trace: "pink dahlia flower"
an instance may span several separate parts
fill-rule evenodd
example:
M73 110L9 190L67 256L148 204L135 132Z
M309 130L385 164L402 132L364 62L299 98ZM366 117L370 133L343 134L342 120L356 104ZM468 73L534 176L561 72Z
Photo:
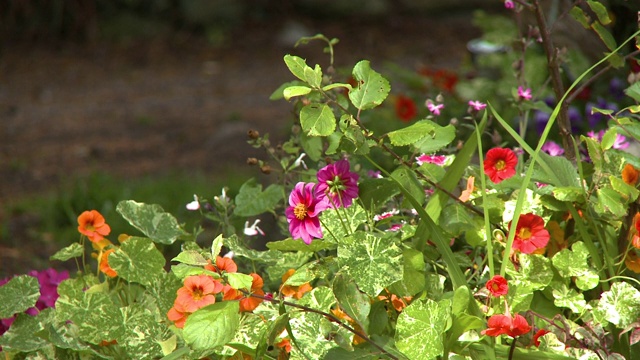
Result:
M298 182L291 193L289 199L289 206L285 211L286 216L289 223L289 230L293 239L302 239L306 244L310 244L313 238L322 238L323 236L318 217L321 212L329 207L325 199L320 198L318 190L314 191L315 183L310 183Z
M350 165L348 161L344 159L330 164L319 170L317 174L318 184L317 191L321 199L327 199L328 204L334 207L348 207L352 204L352 200L358 197L358 187L357 182L360 176L350 171Z

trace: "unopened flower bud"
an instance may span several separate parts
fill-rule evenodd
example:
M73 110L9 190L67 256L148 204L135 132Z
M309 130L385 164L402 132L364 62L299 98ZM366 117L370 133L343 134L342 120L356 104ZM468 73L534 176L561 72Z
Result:
M442 94L438 94L436 97L436 102L440 103L444 102L444 96L443 98Z
M260 169L261 172L268 175L269 174L271 173L271 168L270 166L265 164L266 165L261 166Z
M246 163L249 165L254 165L258 164L258 159L253 157L249 157L248 159L247 157Z
M450 124L453 126L457 126L459 122L457 118L451 118L450 120Z
M293 125L291 129L292 134L296 135L299 134L301 129L299 125Z
M258 131L256 130L250 129L247 133L247 134L250 139L255 139L259 138L260 135Z

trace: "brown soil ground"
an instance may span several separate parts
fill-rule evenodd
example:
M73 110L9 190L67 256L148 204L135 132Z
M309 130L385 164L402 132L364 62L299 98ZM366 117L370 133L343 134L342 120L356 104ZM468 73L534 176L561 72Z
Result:
M155 39L119 45L110 44L39 46L16 45L0 50L0 204L9 204L26 196L44 192L70 177L100 171L130 178L163 173L169 170L194 170L215 176L229 166L245 166L245 160L252 150L246 143L246 130L253 129L283 137L291 126L291 106L284 101L272 102L268 96L282 83L293 79L282 59L285 53L301 55L311 64L319 63L326 69L327 59L319 42L295 49L282 38L291 23L284 20L280 22L248 24L229 33L222 46L213 46L202 39L186 35L177 35L170 39ZM353 66L359 59L370 59L375 70L389 60L410 69L423 65L435 68L456 68L467 55L465 43L480 34L470 23L470 13L433 17L390 17L369 22L321 22L298 18L310 35L321 33L341 39L336 48L336 67ZM9 254L22 251L0 246L0 253Z

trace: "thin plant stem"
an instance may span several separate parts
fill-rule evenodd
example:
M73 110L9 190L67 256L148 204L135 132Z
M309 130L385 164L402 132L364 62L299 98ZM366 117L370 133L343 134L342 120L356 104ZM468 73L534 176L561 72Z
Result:
M302 305L270 297L263 296L251 293L243 289L239 289L244 295L261 299L267 301L301 309L306 312L318 314L323 316L334 322L339 323L337 324L355 335L360 337L382 352L390 358L395 360L399 360L396 356L392 354L375 342L365 334L356 330L352 327L344 323L334 315L320 310L315 309Z

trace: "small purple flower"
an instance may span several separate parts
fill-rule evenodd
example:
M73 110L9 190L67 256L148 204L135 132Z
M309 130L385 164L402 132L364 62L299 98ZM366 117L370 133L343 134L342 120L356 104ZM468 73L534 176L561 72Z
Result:
M587 132L587 136L590 138L599 142L601 142L605 131L601 130L597 133L596 133L593 131L591 131Z
M447 156L443 155L429 155L423 154L415 158L416 162L420 165L424 163L430 163L435 164L439 166L443 166L447 160Z
M321 200L326 197L329 204L333 207L348 207L352 204L352 200L358 197L358 187L357 182L360 176L350 171L350 165L347 159L342 159L319 170L317 174L318 184L317 191Z
M514 9L515 4L514 3L512 0L505 0L504 3L504 7L507 9Z
M474 109L476 111L480 111L486 108L487 105L486 104L476 100L472 100L468 102L468 105Z
M441 111L444 107L444 104L438 104L436 105L433 101L429 100L427 100L426 103L426 105L429 111L434 114L436 115L440 115Z
M625 140L627 140L626 137L620 134L616 134L616 137L612 146L614 149L623 150L629 147L630 144Z
M518 95L521 100L527 100L527 101L532 99L532 91L530 88L526 88L526 89L521 86L519 86L517 92Z
M317 191L314 190L315 184L311 183L298 182L295 186L289 197L289 206L285 211L286 216L289 223L289 230L293 239L302 239L306 244L310 244L314 238L322 238L323 236L318 216L324 210L328 208L328 203L319 198Z
M563 155L565 151L564 150L560 145L552 141L548 141L542 146L541 150L547 153L552 156L559 156Z
M613 97L613 98L617 100L621 100L625 95L624 92L625 82L619 78L617 77L613 77L615 78L612 78L609 84L609 91Z

